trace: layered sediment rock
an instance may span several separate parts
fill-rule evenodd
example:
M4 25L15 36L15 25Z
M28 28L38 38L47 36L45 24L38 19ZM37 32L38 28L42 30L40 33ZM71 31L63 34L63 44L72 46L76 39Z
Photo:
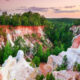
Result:
M24 38L24 35L31 35L31 34L35 34L38 35L39 37L44 36L44 32L43 32L44 26L16 26L16 27L13 27L13 26L0 25L0 32L1 32L1 34L4 38L1 38L1 35L0 37L2 40L1 41L5 42L6 40L3 40L4 39L7 38L7 39L11 43L12 46L14 46L14 43L13 43L16 40L16 38L20 36ZM4 34L5 34L5 37ZM6 37L7 36L7 37ZM1 43L1 42L0 42ZM0 45L1 45L1 44Z
M9 56L9 57L2 66L0 70L0 80L34 80L36 76L37 72L37 70L31 67L30 64L31 63L26 62L25 58L24 60L24 55L23 51L19 50L21 51L18 51L18 53L16 57L14 58L11 56Z
M78 72L69 71L63 70L65 71L56 71L52 72L55 77L56 80L80 80L80 73Z
M58 56L52 55L51 54L48 58L48 60L47 64L40 64L40 68L39 69L44 76L47 75L48 72L53 74L56 80L80 80L80 72L75 71L77 72L73 71L73 67L75 63L76 62L80 64L80 35L79 35L75 37L73 41L73 43L71 47L72 48L70 48L66 51L61 52ZM68 63L67 70L57 71L55 71L57 67L57 66L62 64L63 58L66 54L68 61Z
M72 70L75 63L76 61L79 65L80 63L80 35L79 35L75 37L73 41L72 47L70 48L67 49L69 50L61 52L58 56L52 55L48 57L48 62L47 63L53 66L54 69L57 65L61 65L63 60L63 58L66 54L68 60L68 64L67 69Z
M25 43L26 45L31 47L32 49L34 45L36 42L37 42L42 45L43 43L44 45L44 49L45 49L49 46L50 48L52 45L52 44L49 39L45 39L45 34L43 30L44 30L44 26L16 26L14 27L12 26L0 25L0 32L2 36L0 36L0 48L1 46L6 44L6 41L10 42L13 47L15 45L14 42L18 37L22 37L25 41ZM47 46L48 43L50 45ZM45 43L42 42L45 41ZM4 35L5 33L5 37Z

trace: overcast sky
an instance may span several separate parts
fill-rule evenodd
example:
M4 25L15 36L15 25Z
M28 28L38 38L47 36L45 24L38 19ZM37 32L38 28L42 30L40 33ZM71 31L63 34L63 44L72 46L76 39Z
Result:
M10 14L17 13L21 13L29 11L38 12L42 15L43 15L48 18L80 18L80 0L0 0L0 14L4 11L6 11Z

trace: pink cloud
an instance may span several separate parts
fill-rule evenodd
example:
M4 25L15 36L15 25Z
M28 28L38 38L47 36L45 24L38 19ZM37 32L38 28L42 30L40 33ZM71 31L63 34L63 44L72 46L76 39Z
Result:
M77 5L80 5L80 0L0 0L0 12L5 11L7 11L9 13L22 13L30 10L34 12L38 12L43 15L47 17L72 17L70 16L75 17L73 16L74 14L76 18L76 16L79 16L80 18L80 16L75 14L75 13L79 14L80 13L80 9L78 8L79 9L75 9L77 3ZM20 7L25 6L22 8ZM64 9L65 10L62 9L63 7ZM70 10L67 10L68 9Z

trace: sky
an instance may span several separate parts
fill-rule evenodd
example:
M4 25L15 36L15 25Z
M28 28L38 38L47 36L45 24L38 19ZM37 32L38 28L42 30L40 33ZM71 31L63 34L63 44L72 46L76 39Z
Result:
M33 12L37 12L46 17L47 18L80 18L80 0L0 0L0 14L2 14L2 12L7 11L8 14L20 13L21 14L25 12L32 11Z

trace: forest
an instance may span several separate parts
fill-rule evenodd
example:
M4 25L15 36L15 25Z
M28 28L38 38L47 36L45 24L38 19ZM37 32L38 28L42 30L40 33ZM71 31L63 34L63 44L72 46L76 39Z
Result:
M38 13L33 13L30 11L28 12L26 12L22 14L16 14L10 15L12 14L7 14L7 12L3 12L1 16L0 17L0 25L8 25L17 26L21 25L28 26L36 26L45 25L47 21L44 16L42 16Z

